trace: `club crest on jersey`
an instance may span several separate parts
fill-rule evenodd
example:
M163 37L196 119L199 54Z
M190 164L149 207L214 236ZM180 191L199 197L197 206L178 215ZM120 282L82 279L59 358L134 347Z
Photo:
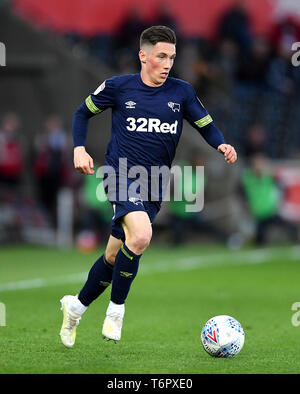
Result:
M180 104L172 102L168 102L168 107L172 109L172 111L176 112L176 111L180 112Z
M132 101L127 101L126 103L125 101L126 108L135 109L135 107L136 103Z

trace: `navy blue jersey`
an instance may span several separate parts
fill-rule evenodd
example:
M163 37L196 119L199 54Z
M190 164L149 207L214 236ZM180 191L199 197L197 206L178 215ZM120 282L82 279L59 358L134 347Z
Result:
M197 98L191 85L179 79L169 77L161 87L151 87L143 83L139 74L133 74L122 76L114 77L107 80L92 94L84 101L91 112L98 113L108 108L112 108L112 125L111 136L106 153L106 163L117 168L119 157L127 158L128 166L141 165L147 168L151 166L171 166L180 137L184 118L194 127L200 128L212 122L212 118Z
M127 169L136 166L142 166L150 177L152 167L164 167L171 168L171 166L182 131L183 119L187 120L193 127L197 129L209 144L216 148L225 141L221 133L214 125L211 117L196 95L194 90L190 84L179 79L168 77L164 84L158 87L151 87L143 83L140 73L113 77L103 82L95 91L86 98L85 103L80 106L73 117L73 126L74 146L84 145L87 128L88 118L110 108L112 109L112 124L111 135L105 155L105 164L114 168L119 183L120 158L125 158ZM160 189L159 196L155 195L155 200L162 200L162 193Z

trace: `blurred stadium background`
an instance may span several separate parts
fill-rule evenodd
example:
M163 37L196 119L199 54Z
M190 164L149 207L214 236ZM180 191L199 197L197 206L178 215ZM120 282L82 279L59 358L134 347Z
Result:
M205 202L203 211L193 216L183 214L179 205L166 202L155 224L153 243L167 244L220 242L230 248L236 249L248 244L260 244L284 242L297 243L299 239L300 207L300 68L292 65L292 43L300 41L300 9L297 1L265 0L220 0L216 2L204 0L143 0L74 0L10 0L1 0L0 5L0 41L6 46L6 65L0 68L0 244L24 243L70 247L77 245L82 251L89 251L104 244L109 230L110 208L95 201L95 179L78 175L73 169L71 123L74 110L102 81L111 76L139 71L138 52L138 37L142 30L154 24L163 24L175 29L178 37L177 56L172 75L186 80L192 84L228 142L236 147L240 158L234 166L228 166L220 156L202 140L200 135L186 123L178 149L175 163L205 164ZM110 134L110 112L106 112L90 121L87 149L99 166L103 163L105 150Z

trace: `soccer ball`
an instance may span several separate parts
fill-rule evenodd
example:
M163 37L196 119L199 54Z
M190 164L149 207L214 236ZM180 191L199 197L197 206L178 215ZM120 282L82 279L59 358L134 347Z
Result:
M207 353L214 357L222 358L228 358L236 356L241 350L243 348L245 337L244 331L241 325L237 320L230 316L224 315L220 315L212 318L207 321L204 326L201 333L201 341L204 348Z

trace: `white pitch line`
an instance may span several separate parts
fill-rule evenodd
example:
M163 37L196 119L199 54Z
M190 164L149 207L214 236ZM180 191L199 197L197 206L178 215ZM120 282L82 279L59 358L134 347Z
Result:
M219 253L200 256L192 256L185 258L175 260L171 262L157 262L146 265L141 265L141 270L145 273L149 273L171 271L181 271L201 268L221 266L230 266L234 265L243 266L251 264L262 264L280 257L292 260L300 260L300 247L295 247L285 248L276 250L273 248L266 248L231 252L233 253L229 254ZM224 263L224 257L231 260Z
M78 283L86 280L88 272L82 272L80 273L72 274L53 278L51 279L40 278L11 282L0 284L0 292L9 291L22 290L47 287L50 286L54 286L62 284L73 283Z
M164 272L181 271L220 266L242 266L254 264L262 264L280 258L286 258L300 261L300 247L297 246L293 247L280 249L268 248L239 251L235 251L231 253L218 253L199 256L192 256L171 261L155 262L140 266L140 274L144 275ZM38 278L0 284L0 292L2 292L40 288L71 283L70 284L83 282L87 279L88 272L82 272L61 276L49 279L43 278ZM224 257L231 260L224 263Z

